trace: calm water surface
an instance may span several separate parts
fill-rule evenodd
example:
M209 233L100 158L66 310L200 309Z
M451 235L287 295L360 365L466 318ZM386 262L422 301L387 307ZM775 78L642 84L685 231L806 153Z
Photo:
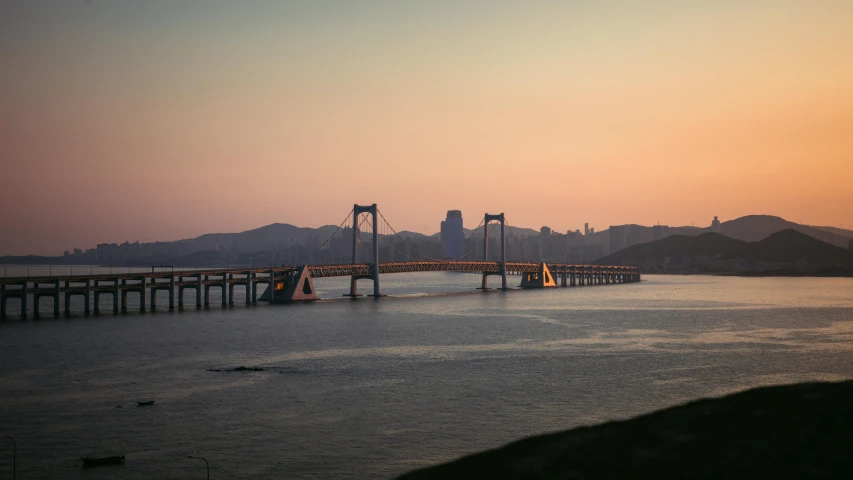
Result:
M504 292L474 292L479 277L462 274L432 273L382 277L386 299L326 300L310 305L266 305L220 308L215 297L211 309L21 321L12 317L0 326L0 434L13 435L18 442L18 479L204 478L204 463L185 455L204 455L211 463L211 478L294 479L385 478L534 434L629 417L694 399L767 384L853 378L853 279L753 278L646 276L641 284ZM125 467L82 470L79 456L127 455ZM320 296L335 299L347 290L347 279L317 280ZM0 476L5 475L11 462L11 443L0 443ZM263 372L210 372L241 365L264 367ZM157 400L154 407L136 408L136 400ZM51 311L50 300L44 298L43 311ZM109 298L101 308L111 311Z

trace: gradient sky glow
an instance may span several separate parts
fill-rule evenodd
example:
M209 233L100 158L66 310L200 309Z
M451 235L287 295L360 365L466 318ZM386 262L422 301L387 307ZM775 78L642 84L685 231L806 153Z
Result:
M303 1L8 1L0 3L0 254L58 254L73 247L90 248L101 242L172 240L212 232L241 231L276 222L312 227L340 222L354 203L377 203L395 228L434 233L448 209L461 209L468 227L476 226L484 212L505 212L513 225L562 230L627 223L707 226L715 214L724 220L755 213L773 214L808 224L853 227L853 1L805 1L627 2L615 1Z

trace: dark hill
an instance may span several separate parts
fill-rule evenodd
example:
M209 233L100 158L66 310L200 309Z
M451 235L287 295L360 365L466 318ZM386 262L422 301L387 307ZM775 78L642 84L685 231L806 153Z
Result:
M796 223L788 221L779 217L767 215L750 215L721 223L721 233L732 238L750 242L755 242L766 238L772 234L787 229L792 229L809 236L842 248L847 248L849 238L835 232Z
M714 233L708 233L693 237L689 236L675 235L653 242L631 246L601 259L595 263L607 265L618 265L625 264L640 265L650 262L660 261L668 257L681 257L713 259L741 259L749 262L784 263L792 264L801 261L816 265L828 266L853 264L853 256L849 250L841 248L811 237L793 229L785 229L756 242L745 242Z
M810 263L821 264L841 264L847 262L849 255L848 250L840 248L799 232L793 229L787 229L774 233L765 239L758 242L751 243L742 255L746 259L770 262L780 262L791 263L804 260Z
M627 420L527 438L496 449L475 454L444 464L416 471L403 476L398 480L467 479L513 480L578 479L672 479L701 478L706 479L853 478L853 465L850 461L850 446L853 442L853 381L838 383L817 383L759 388L721 398L701 400Z
M207 234L191 239L179 240L174 243L184 246L184 251L191 252L224 249L235 249L243 252L266 251L288 239L292 239L299 243L304 243L313 235L322 237L322 242L338 227L329 225L317 228L299 227L289 224L275 223L258 228L237 233L219 233Z
M625 263L641 263L647 261L666 257L695 256L732 258L738 256L750 244L716 233L707 233L696 236L672 235L660 240L632 246L610 255L596 262L600 264L611 265L619 265Z

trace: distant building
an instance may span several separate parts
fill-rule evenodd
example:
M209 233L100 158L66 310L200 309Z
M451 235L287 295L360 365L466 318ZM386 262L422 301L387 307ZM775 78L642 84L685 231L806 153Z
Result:
M586 236L590 234L589 224L587 223L585 223L584 226L584 235Z
M623 249L626 247L626 237L628 226L626 225L622 225L618 226L610 226L609 231L609 250L611 254Z
M721 224L717 216L715 216L711 224L711 231L715 233L721 233Z
M540 229L540 236L549 236L551 235L551 231L550 227L544 226L543 225Z
M595 234L595 228L593 227L592 226L589 230L589 234L591 235Z
M441 234L440 234L443 253L443 257L451 259L458 258L465 254L464 249L465 233L464 235L462 212L459 210L449 210L445 220L441 222Z

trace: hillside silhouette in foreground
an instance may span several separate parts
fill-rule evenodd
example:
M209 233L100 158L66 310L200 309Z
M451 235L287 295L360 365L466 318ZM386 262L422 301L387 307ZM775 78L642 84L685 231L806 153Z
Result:
M527 438L500 448L467 456L449 463L421 470L402 476L399 480L463 479L531 480L558 479L675 478L852 478L853 464L849 460L849 447L853 441L853 380L839 383L816 383L758 388L716 399L705 399L627 420Z

